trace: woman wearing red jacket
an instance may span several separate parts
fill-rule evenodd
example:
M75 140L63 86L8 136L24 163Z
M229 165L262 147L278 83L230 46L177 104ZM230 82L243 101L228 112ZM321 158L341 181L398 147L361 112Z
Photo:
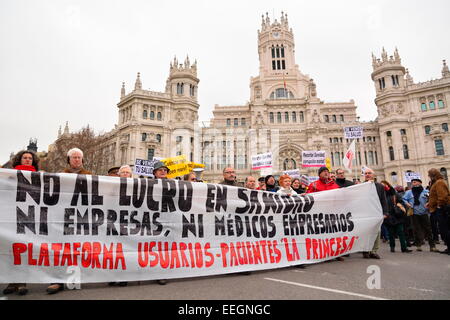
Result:
M25 171L31 171L35 172L39 170L38 164L39 160L35 153L31 151L24 150L17 153L13 160L13 164L12 165L13 169ZM28 293L28 290L25 283L11 283L3 290L3 294L10 294L16 292L20 295L24 295Z

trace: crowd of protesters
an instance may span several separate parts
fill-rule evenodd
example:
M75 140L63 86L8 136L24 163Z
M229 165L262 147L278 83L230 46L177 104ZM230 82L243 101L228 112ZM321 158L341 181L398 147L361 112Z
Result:
M367 167L364 173L364 182L374 182L384 218L381 229L376 238L371 251L362 253L364 258L380 259L378 252L380 241L389 242L391 252L395 252L396 237L399 239L401 252L406 253L412 252L410 247L415 246L417 251L422 251L422 247L427 241L430 251L450 255L450 196L449 187L438 170L433 168L428 171L430 182L424 189L421 179L412 179L410 188L405 189L401 186L393 186L386 181L377 182L374 171ZM257 178L250 176L246 177L244 184L245 188L264 191L293 196L349 187L362 182L358 179L346 180L344 169L338 169L333 173L326 167L321 167L318 171L318 180L308 183L301 179L284 174L277 179L272 175ZM17 170L34 171L39 171L39 159L33 151L28 150L17 153L12 162L12 167ZM75 147L67 152L67 166L62 173L82 174L91 175L92 173L83 167L83 151ZM108 170L108 176L131 178L133 174L131 166L126 165L119 167L114 167ZM220 184L231 186L238 186L235 169L227 166L223 171L223 179ZM166 179L170 170L163 162L159 161L154 164L153 174L155 179ZM25 283L11 283L3 290L3 294L17 293L24 296L28 291ZM64 289L64 283L51 283L46 290L50 294L54 294ZM201 182L195 173L191 172L182 177L184 181ZM446 250L440 251L435 247L439 243L439 235L446 246ZM111 286L126 286L128 282L109 282ZM156 280L161 285L167 284L167 279ZM343 257L337 257L337 261L344 261ZM241 274L250 274L250 272L241 272ZM305 265L299 265L302 269Z

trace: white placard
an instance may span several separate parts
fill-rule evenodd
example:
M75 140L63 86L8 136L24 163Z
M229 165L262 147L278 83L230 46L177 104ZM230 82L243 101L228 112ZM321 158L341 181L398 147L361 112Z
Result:
M363 127L355 126L357 127L345 127L344 130L344 135L345 139L355 139L362 138L363 136Z
M407 183L411 182L412 179L421 179L421 177L419 173L413 172L405 172L404 176Z
M300 178L301 174L300 175L300 170L298 169L293 169L295 170L291 170L283 171L283 174L288 175L293 178Z
M265 168L271 168L272 166L272 153L270 152L268 153L260 154L253 156L252 157L252 170L259 170Z
M305 167L321 167L326 166L326 152L324 151L302 151L302 166Z
M133 173L140 176L155 177L153 176L153 172L154 164L159 161L154 159L152 160L135 159L135 165L133 169Z

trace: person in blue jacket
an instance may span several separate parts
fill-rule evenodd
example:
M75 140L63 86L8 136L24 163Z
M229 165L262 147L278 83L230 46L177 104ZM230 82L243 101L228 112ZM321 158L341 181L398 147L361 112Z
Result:
M429 212L425 205L428 201L429 191L423 188L421 179L411 179L412 189L406 192L403 197L404 202L408 208L413 208L413 215L412 217L414 234L415 238L415 243L418 251L422 251L421 246L425 238L428 242L430 247L430 252L438 252L432 237L431 226L429 216Z

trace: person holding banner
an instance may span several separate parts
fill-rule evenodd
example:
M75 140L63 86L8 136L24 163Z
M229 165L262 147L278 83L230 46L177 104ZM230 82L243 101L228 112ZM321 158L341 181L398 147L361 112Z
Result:
M291 177L288 175L283 175L279 178L279 182L280 188L277 192L279 194L285 194L290 196L294 195L298 195L297 194L291 187Z
M256 190L266 190L265 179L264 177L260 177L259 179L258 177L258 188L257 186Z
M67 159L68 167L64 169L63 173L73 173L78 174L93 175L90 171L83 169L83 151L78 148L73 148L68 151L67 155ZM48 294L54 294L60 291L64 290L64 283L53 283L48 286L46 290Z
M429 200L427 204L431 214L435 214L437 218L438 224L442 239L448 248L440 253L450 255L450 232L449 228L450 212L450 193L449 188L438 169L433 168L428 171L429 177L431 181L431 186L429 196Z
M128 165L123 165L118 169L117 176L121 178L132 178L132 170L130 166ZM108 285L113 286L117 285L120 286L127 286L128 284L128 282L109 282Z
M307 193L311 193L329 190L338 189L339 187L335 182L335 181L330 178L330 172L328 168L326 167L320 167L318 171L319 179L311 183L308 187Z
M412 220L414 228L415 243L418 251L422 251L421 246L425 237L429 244L431 252L436 252L438 251L433 240L431 229L431 226L428 214L428 210L425 206L428 200L428 190L424 189L422 185L422 181L417 178L411 180L412 185L412 189L407 191L404 195L403 199L407 206L413 210Z
M292 181L291 186L292 188L298 195L303 194L306 192L306 186L303 184L301 182L299 178L294 178Z
M343 169L339 168L336 171L336 177L335 181L338 185L340 188L347 187L354 185L355 184L351 181L347 180L346 181L345 172Z
M380 183L374 181L375 179L375 174L373 170L369 168L365 167L364 172L365 183L369 182L375 184L376 189L378 197L379 198L382 210L382 215L386 218L389 216L388 209L384 186ZM381 259L377 252L379 248L380 244L380 236L381 232L379 231L376 238L371 252L363 252L363 257L366 259L372 258L375 259Z
M184 181L197 182L197 178L195 173L193 172L191 172L183 176L183 179Z
M236 176L235 169L231 167L226 167L228 168L224 168L223 173L223 177L225 179L218 184L232 186L237 186L236 180Z
M68 167L64 169L63 173L67 173L86 174L90 175L93 174L89 171L84 169L83 166L83 151L78 148L73 148L68 151L67 155L67 159Z
M39 159L33 151L29 151L23 150L16 154L13 160L12 167L17 170L30 171L35 172L39 170ZM26 295L28 292L28 290L25 283L11 283L3 290L3 294L10 294L16 292L20 295Z
M248 176L247 178L246 176L245 183L245 188L252 190L256 190L256 179L252 176Z
M265 178L266 191L273 192L277 192L279 188L274 185L276 184L275 179L273 175L267 175Z
M156 180L157 179L167 179L167 175L170 171L169 169L163 162L159 161L154 164L153 174ZM165 279L161 279L157 280L157 282L158 284L163 285L167 284L167 280Z

